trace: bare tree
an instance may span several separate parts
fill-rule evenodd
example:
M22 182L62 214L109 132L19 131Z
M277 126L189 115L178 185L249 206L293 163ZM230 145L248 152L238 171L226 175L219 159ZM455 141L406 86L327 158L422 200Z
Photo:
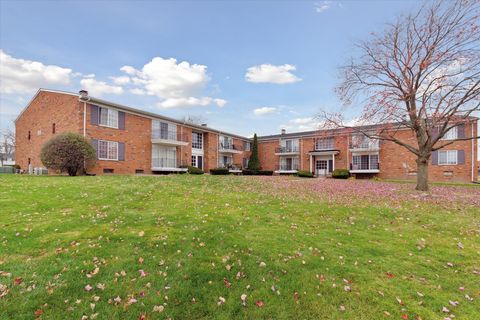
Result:
M6 161L9 157L13 157L13 155L15 151L15 135L13 131L8 129L2 133L2 134L0 142L0 165L3 165L4 161Z
M366 127L347 125L341 112L334 113L324 112L321 116L328 125L338 127L350 127L370 138L391 141L405 148L416 156L417 170L417 190L428 190L428 163L433 152L457 141L480 138L469 136L460 136L450 140L442 140L446 133L463 124L476 122L472 116L480 109L480 32L479 1L454 1L426 2L416 13L400 16L395 23L389 24L381 34L373 33L370 38L357 44L359 55L341 68L341 82L336 90L345 107L351 106L353 100L361 102L363 109L355 125L375 125ZM397 131L408 129L414 134L414 141L402 139Z
M183 122L198 125L200 125L206 122L206 118L202 115L194 115L188 114L182 117L184 118L181 119Z

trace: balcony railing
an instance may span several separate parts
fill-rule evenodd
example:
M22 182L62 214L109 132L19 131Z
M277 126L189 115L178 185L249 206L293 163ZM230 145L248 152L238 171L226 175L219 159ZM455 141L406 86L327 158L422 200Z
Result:
M377 162L372 162L368 163L364 163L356 164L350 163L350 169L351 171L360 170L379 170L379 163Z
M152 167L155 168L186 168L187 166L187 162L188 161L169 158L153 158L152 161Z
M293 146L289 147L281 146L282 147L278 147L275 149L275 153L281 154L284 153L298 153L299 151L299 147L297 146Z
M176 131L164 130L156 129L158 130L152 130L152 139L159 139L173 141L186 142L187 140L187 135L183 134L180 133Z
M379 149L379 141L377 140L366 140L356 143L354 142L350 142L349 147L351 149L373 150L375 150Z
M243 146L231 143L220 143L220 151L224 150L228 150L243 151Z
M224 163L220 162L218 166L220 168L228 168L230 170L242 170L242 165L238 164L228 163Z
M297 163L281 163L283 164L276 165L276 171L292 171L299 170L299 164Z

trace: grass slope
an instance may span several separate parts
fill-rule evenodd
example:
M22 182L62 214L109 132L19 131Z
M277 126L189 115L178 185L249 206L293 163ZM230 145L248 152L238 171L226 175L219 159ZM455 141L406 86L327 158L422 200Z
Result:
M2 175L0 182L0 319L88 319L208 319L256 318L275 319L442 319L452 314L458 319L480 319L480 215L478 206L467 206L451 209L433 204L405 200L396 208L367 202L349 205L324 201L313 193L300 199L294 192L274 191L274 184L292 183L293 179L274 177L268 180L252 177L178 175L154 177L116 176L92 177L35 177ZM245 307L240 298L246 294Z

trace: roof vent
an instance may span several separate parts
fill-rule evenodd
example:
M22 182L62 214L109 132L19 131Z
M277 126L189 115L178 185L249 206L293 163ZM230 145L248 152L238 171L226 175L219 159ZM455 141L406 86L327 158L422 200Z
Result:
M87 99L88 97L88 91L84 90L80 90L79 93L81 99Z
M282 136L283 135L286 134L286 129L282 128L281 131Z
M207 124L206 123L202 123L201 126L203 127L207 127Z

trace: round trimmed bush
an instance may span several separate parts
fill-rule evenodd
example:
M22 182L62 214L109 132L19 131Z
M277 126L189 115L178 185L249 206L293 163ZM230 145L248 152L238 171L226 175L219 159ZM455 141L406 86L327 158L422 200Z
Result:
M348 179L350 175L350 173L348 169L335 169L332 173L332 177L336 179Z
M213 169L210 169L210 174L215 175L226 175L230 174L230 173L228 168L217 168Z
M204 174L204 171L199 168L192 166L188 166L188 168L187 172L191 174L201 175Z
M299 170L297 173L297 175L298 177L313 178L314 176L312 172L305 170Z
M96 157L96 153L90 142L81 135L76 133L68 132L54 136L43 145L40 156L41 160L45 167L63 172L67 172L69 176L75 176L85 168L87 168L94 163Z

